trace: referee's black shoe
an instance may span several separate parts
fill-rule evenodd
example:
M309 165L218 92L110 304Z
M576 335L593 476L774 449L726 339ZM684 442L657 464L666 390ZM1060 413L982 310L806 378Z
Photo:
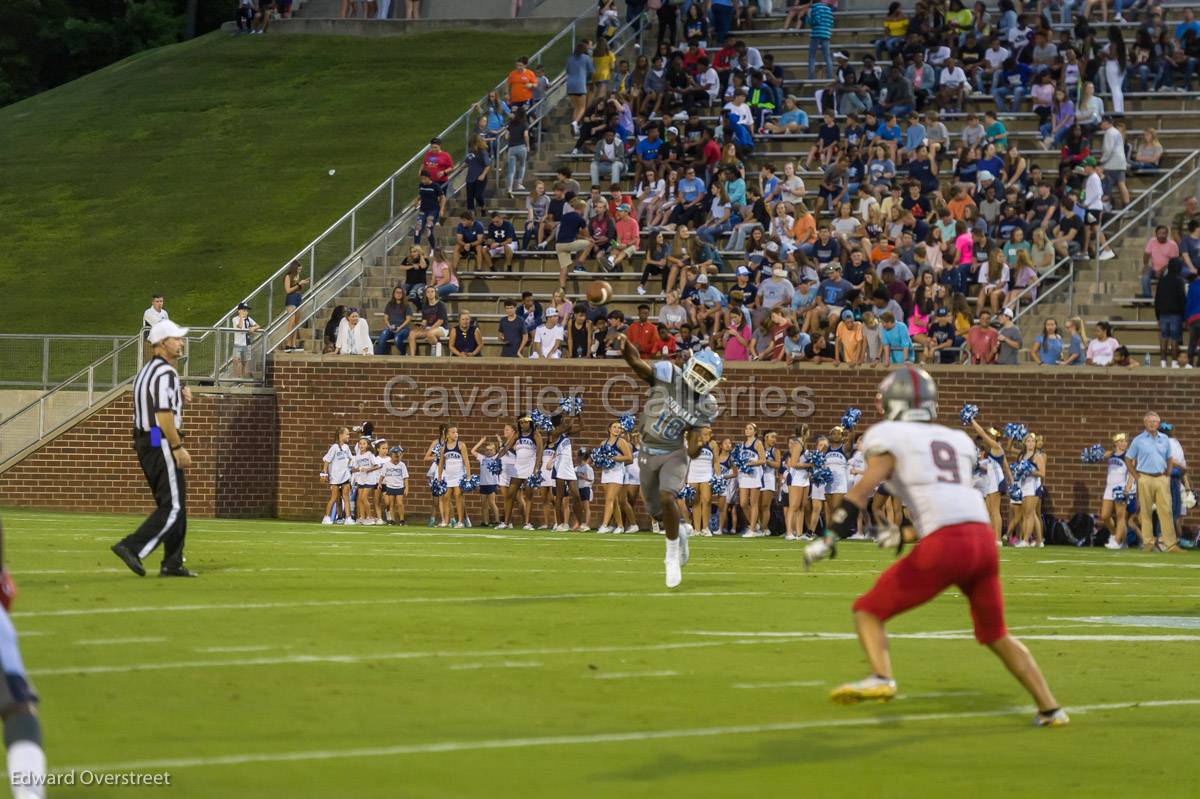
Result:
M146 572L139 558L127 547L121 543L117 543L111 547L111 551L118 556L129 569L139 576L145 576Z
M197 574L188 570L185 566L180 565L180 566L172 568L162 568L159 573L159 577L197 577Z

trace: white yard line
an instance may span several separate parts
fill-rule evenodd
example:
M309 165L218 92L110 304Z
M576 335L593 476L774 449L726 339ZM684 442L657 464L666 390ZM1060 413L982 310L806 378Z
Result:
M91 646L117 645L141 643L154 643L168 641L167 637L128 637L126 638L96 639L85 639L76 641L76 645Z
M202 653L241 653L265 651L282 648L277 646L259 645L248 645L244 646L226 646L198 647L193 650Z
M730 686L735 689L766 689L800 687L815 687L825 685L825 681L815 680L807 681L789 681L767 682L735 683Z
M652 678L657 678L678 676L680 672L669 670L658 670L654 671L632 672L621 672L599 673L592 675L594 679L604 679L608 680L623 679Z
M242 753L222 756L154 759L119 762L69 765L56 769L56 773L91 771L109 772L124 771L145 771L265 763L298 762L471 751L585 745L802 731L817 729L868 727L890 727L895 725L983 718L1030 715L1035 711L1033 707L1008 707L991 710L913 714L890 714L754 724L531 737L450 741L325 750ZM1137 710L1200 705L1200 699L1177 699L1083 705L1065 708L1070 712L1079 713L1121 710Z
M464 670L472 670L496 668L503 668L507 669L518 668L540 668L543 664L538 661L503 661L494 663L482 663L484 662L452 664L448 668L453 671Z
M77 608L37 611L26 611L10 614L15 618L79 616L137 613L156 613L221 610L293 608L310 607L363 606L405 604L443 604L521 601L550 601L568 599L638 598L763 596L770 593L757 591L663 592L613 592L507 595L446 596L401 597L382 599L348 600L315 600L288 602L233 603L134 606L111 608Z

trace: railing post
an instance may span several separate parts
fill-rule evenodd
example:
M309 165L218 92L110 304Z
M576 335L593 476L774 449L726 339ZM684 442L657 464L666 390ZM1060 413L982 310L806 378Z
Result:
M266 317L268 324L274 319L273 312L273 303L274 281L272 280L268 285L268 304Z
M395 218L395 178L394 175L389 178L389 222Z
M88 367L87 392L87 407L91 407L94 401L94 375L95 369L94 364Z
M113 376L111 388L115 388L119 380L120 343L119 339L113 338ZM140 354L141 350L141 342L139 339L137 348Z
M49 336L43 336L42 369L42 391L48 390L49 374L50 344L50 340Z
M356 220L357 208L351 211L350 226L350 248L348 254L353 253L355 249L356 231Z
M38 404L39 408L38 417L38 439L41 439L45 434L45 405L46 397L44 395L39 398Z
M315 243L309 246L310 259L310 272L308 290L312 291L316 285L315 274Z
M1074 316L1073 303L1074 270L1074 265L1071 261L1068 271L1068 315Z

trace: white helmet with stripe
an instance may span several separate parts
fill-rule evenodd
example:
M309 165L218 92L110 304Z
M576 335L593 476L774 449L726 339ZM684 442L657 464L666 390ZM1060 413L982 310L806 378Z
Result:
M889 374L880 384L877 395L877 404L885 419L903 421L933 421L937 414L937 387L931 376L925 370L912 366L902 366Z

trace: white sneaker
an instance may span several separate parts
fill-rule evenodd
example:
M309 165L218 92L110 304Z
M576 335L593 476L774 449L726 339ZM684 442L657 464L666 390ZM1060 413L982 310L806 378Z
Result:
M321 520L321 524L326 525L333 525L332 517L326 516Z
M1116 256L1115 252L1108 248L1106 248L1099 254L1099 260L1110 260L1115 258Z
M443 522L438 524L437 523L436 527L441 528L445 528L449 527L449 523Z
M597 529L596 533L603 534L607 534L612 532L612 530L609 526L605 525Z
M589 532L591 528L586 525L582 525L582 526L577 527L576 532Z
M796 537L793 533L787 532L784 537L784 540L789 541L795 541Z
M753 538L758 536L755 530L748 529L740 534L740 537L745 538Z
M1022 539L1023 540L1018 540L1014 545L1013 543L1013 548L1026 548L1030 545Z
M636 289L637 294L641 295L645 295L646 294L646 290L643 286L639 285Z
M565 523L561 523L554 528L554 532L566 532L570 530L569 526Z
M1115 537L1111 536L1110 537L1104 546L1108 549L1113 550L1118 550L1122 548L1120 544Z
M633 524L628 526L624 529L624 533L636 533L640 531L640 530L637 524Z
M654 534L665 534L659 522L655 520L652 521L651 530Z
M344 520L343 524L347 526L352 526L356 524L355 520L348 517Z
M674 541L666 540L665 571L665 583L667 588L675 588L681 583L682 577L680 562L680 550L679 539Z
M454 525L455 530L456 529L463 529L467 526L462 522L459 522Z
M528 523L524 525L522 529L529 531L533 531L535 529L533 525L529 523Z
M678 527L679 559L679 563L680 567L686 566L689 559L689 550L688 539L693 533L691 526L681 522Z

